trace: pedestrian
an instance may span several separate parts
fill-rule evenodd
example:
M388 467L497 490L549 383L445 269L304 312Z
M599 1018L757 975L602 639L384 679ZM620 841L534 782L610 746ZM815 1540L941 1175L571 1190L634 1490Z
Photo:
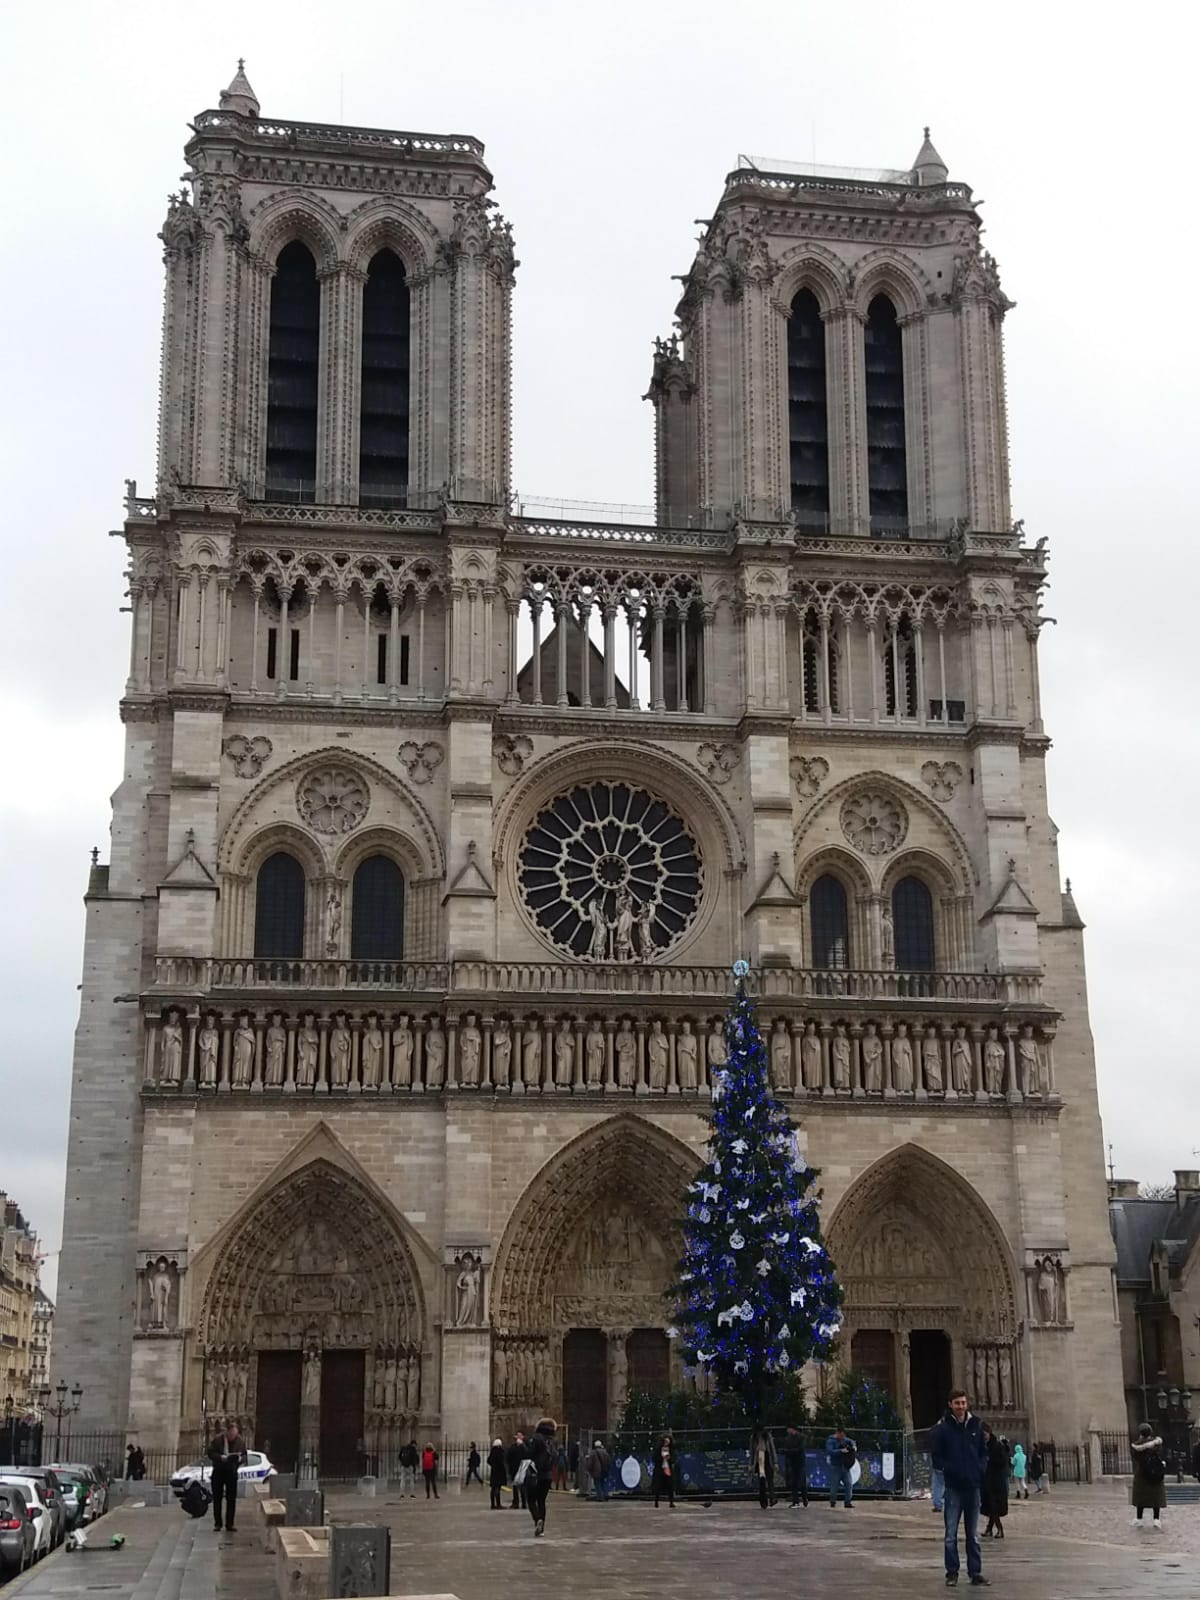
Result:
M433 1498L439 1498L437 1484L438 1453L428 1441L421 1454L421 1468L424 1480L426 1499Z
M1014 1497L1018 1499L1024 1497L1027 1501L1029 1497L1027 1482L1027 1460L1023 1446L1019 1441L1014 1447L1012 1459L1012 1475L1014 1487Z
M611 1468L611 1458L602 1438L595 1438L585 1462L585 1467L593 1486L594 1498L598 1501L608 1500L607 1478Z
M1003 1520L1008 1512L1008 1484L1010 1473L1010 1462L1004 1441L996 1435L988 1424L984 1424L982 1431L986 1446L987 1456L981 1488L981 1510L988 1518L983 1537L1004 1538Z
M216 1434L208 1447L208 1455L212 1463L211 1486L215 1530L222 1531L223 1521L225 1531L232 1533L235 1529L239 1469L246 1462L246 1446L235 1419L229 1419L224 1431Z
M132 1476L135 1481L142 1481L145 1476L145 1456L141 1446L137 1445L133 1448L132 1461Z
M808 1506L806 1449L803 1435L795 1425L788 1425L786 1432L783 1449L786 1488L790 1493L790 1505L794 1508L802 1502L804 1508Z
M777 1452L770 1430L764 1426L758 1426L752 1431L749 1452L750 1465L761 1508L765 1509L776 1504L775 1484L779 1467Z
M839 1491L842 1495L844 1508L853 1509L853 1484L851 1475L857 1456L856 1443L846 1435L843 1425L839 1421L834 1432L826 1440L826 1452L829 1480L829 1503L832 1508L836 1505Z
M1192 1470L1195 1477L1200 1481L1200 1440L1198 1440L1194 1447L1192 1457Z
M550 1418L541 1418L528 1442L529 1467L525 1480L527 1505L534 1524L534 1537L540 1537L544 1534L548 1495L551 1487L553 1465L556 1452L556 1422Z
M133 1477L133 1468L134 1446L131 1442L127 1447L126 1455L125 1478L130 1481Z
M571 1443L568 1455L568 1470L573 1493L579 1493L579 1475L581 1448L577 1437Z
M400 1475L400 1495L407 1493L410 1498L415 1498L416 1474L420 1464L420 1453L415 1436L401 1449L399 1457Z
M482 1485L482 1478L480 1473L481 1457L475 1441L471 1441L467 1461L467 1471L463 1488L468 1487L473 1477Z
M555 1453L553 1476L553 1486L556 1491L567 1489L568 1460L565 1446L560 1442Z
M1039 1495L1049 1491L1045 1483L1045 1466L1043 1453L1036 1443L1032 1446L1028 1459L1027 1472L1029 1481L1033 1483L1035 1493Z
M525 1507L526 1501L525 1489L522 1483L518 1483L518 1474L522 1463L528 1456L524 1433L518 1430L506 1452L506 1463L509 1481L512 1487L512 1509L519 1511Z
M670 1508L675 1509L675 1491L677 1476L677 1458L673 1440L670 1434L663 1434L656 1446L652 1469L652 1484L655 1508L659 1507L661 1496L666 1494Z
M487 1462L489 1469L490 1509L502 1509L501 1493L506 1481L506 1464L504 1447L500 1438L495 1438L492 1443Z
M946 1414L930 1432L930 1447L933 1464L944 1474L945 1581L947 1586L957 1585L959 1575L958 1528L961 1520L964 1525L969 1581L974 1586L987 1586L989 1580L983 1577L981 1550L978 1535L980 1495L987 1459L987 1453L980 1420L970 1413L966 1392L957 1388L950 1393Z
M1144 1422L1139 1425L1137 1437L1130 1442L1133 1465L1132 1502L1134 1509L1134 1526L1143 1528L1143 1512L1149 1508L1153 1514L1152 1524L1156 1531L1162 1532L1161 1512L1165 1509L1167 1500L1165 1480L1166 1468L1163 1453L1162 1439L1154 1433L1149 1423Z

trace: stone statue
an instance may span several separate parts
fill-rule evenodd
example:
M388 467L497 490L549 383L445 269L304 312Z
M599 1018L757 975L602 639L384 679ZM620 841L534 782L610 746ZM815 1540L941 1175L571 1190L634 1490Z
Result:
M637 1040L632 1032L629 1019L623 1019L615 1039L615 1047L618 1088L631 1090L635 1088L637 1080Z
M383 1046L383 1034L378 1024L377 1013L368 1013L366 1020L366 1026L361 1037L360 1083L364 1089L378 1089L382 1078Z
M914 1089L914 1063L912 1043L907 1036L907 1026L902 1023L897 1025L897 1032L892 1042L891 1048L893 1087L898 1094L912 1094Z
M983 1064L985 1089L990 1096L1002 1093L1005 1055L1005 1047L998 1037L996 1027L988 1028L988 1034L983 1051Z
M649 1084L650 1090L665 1091L668 1086L669 1052L669 1040L662 1030L662 1022L656 1018L652 1023L647 1045Z
M707 1049L707 1057L710 1073L714 1076L727 1065L727 1050L724 1031L724 1025L722 1019L716 1019L708 1036Z
M943 1092L943 1061L941 1043L933 1026L928 1026L921 1047L921 1055L926 1091L931 1094L939 1094Z
M456 1279L456 1300L455 1327L466 1327L475 1325L479 1320L479 1303L482 1273L480 1262L469 1254L459 1259L460 1270Z
M392 1033L392 1078L393 1088L411 1089L414 1039L408 1016L402 1016Z
M698 1089L698 1041L691 1031L691 1023L685 1019L682 1024L682 1031L676 1038L676 1060L678 1084L682 1093L692 1093Z
M1002 1408L1010 1408L1014 1404L1013 1391L1013 1368L1011 1351L1005 1346L1001 1346L997 1352L999 1403Z
M1042 1078L1041 1061L1038 1043L1034 1036L1032 1025L1026 1024L1022 1028L1017 1044L1017 1061L1020 1092L1025 1095L1036 1095L1042 1093Z
M151 1327L165 1328L168 1324L169 1305L172 1282L167 1257L160 1256L154 1264L154 1270L149 1280Z
M474 1014L469 1014L459 1033L459 1080L464 1087L477 1087L479 1083L482 1037Z
M525 1028L522 1055L522 1076L526 1089L539 1088L541 1083L542 1039L540 1025L534 1020Z
M894 925L892 913L889 907L885 906L881 913L881 942L882 964L885 969L893 969L895 965L895 950Z
M981 1409L990 1402L985 1388L987 1382L985 1353L981 1347L976 1347L973 1352L974 1396L975 1409Z
M321 1355L319 1347L305 1347L303 1355L302 1406L319 1406L320 1402L321 1367Z
M199 1082L204 1087L216 1087L218 1080L219 1034L214 1013L208 1012L205 1017L197 1038L197 1045L199 1068Z
M587 914L591 929L588 954L591 959L602 962L607 958L609 929L604 913L602 893L597 892L588 904Z
M634 958L633 940L634 912L632 899L628 888L623 886L617 893L615 919L613 924L615 960L628 961Z
M303 1018L303 1024L297 1035L296 1052L296 1084L298 1088L311 1088L315 1085L319 1059L319 1035L314 1023L313 1013L306 1013Z
M335 959L339 955L341 941L342 915L341 892L339 887L335 886L330 891L327 903L327 929L326 954L328 958Z
M628 1334L621 1330L609 1333L610 1371L609 1405L610 1413L618 1413L627 1400L628 1362L626 1342Z
M572 1026L569 1020L564 1018L560 1024L554 1040L554 1069L556 1088L568 1088L572 1086L575 1062L575 1041Z
M838 1091L850 1091L852 1087L851 1076L851 1045L844 1024L839 1023L836 1027L834 1036L831 1043L831 1076L833 1088Z
M236 1088L248 1088L252 1082L256 1041L254 1031L250 1024L249 1016L243 1013L239 1019L233 1037L232 1066L232 1085Z
M648 898L640 907L636 914L636 922L640 955L644 959L651 959L657 951L653 933L656 912L653 900Z
M592 1089L601 1089L604 1083L605 1057L605 1042L600 1020L594 1019L585 1040L585 1059L587 1088Z
M352 1041L345 1013L339 1011L335 1016L335 1024L329 1035L330 1086L335 1089L343 1089L349 1086Z
M265 1035L265 1063L264 1080L265 1086L275 1088L283 1086L285 1076L287 1036L281 1012L272 1013L271 1023Z
M170 1008L161 1029L161 1053L158 1072L158 1081L165 1084L178 1085L182 1079L183 1045L183 1030L179 1020L179 1011Z
M445 1070L446 1036L442 1029L440 1019L436 1015L430 1019L428 1028L425 1035L424 1074L425 1087L429 1090L439 1090L443 1087Z
M951 1077L954 1090L959 1094L970 1094L972 1087L973 1065L970 1041L967 1039L965 1026L960 1025L956 1028L951 1050Z
M880 1094L883 1090L883 1043L876 1033L874 1023L868 1023L861 1044L864 1090L870 1094Z
M1050 1256L1046 1256L1037 1265L1036 1289L1040 1319L1043 1324L1057 1324L1060 1319L1059 1280L1055 1262Z
M988 1346L985 1352L985 1367L988 1404L993 1406L997 1404L999 1396L999 1390L997 1374L997 1353L994 1347Z
M492 1082L496 1088L505 1088L509 1086L511 1073L512 1039L510 1024L505 1017L496 1022L492 1044Z
M814 1092L819 1091L822 1085L821 1042L814 1022L810 1021L806 1024L800 1047L803 1083L806 1090Z
M503 1404L507 1402L508 1396L508 1358L505 1346L499 1343L495 1346L493 1367L494 1371L494 1399L497 1404Z
M770 1057L770 1070L771 1086L775 1091L790 1093L793 1087L792 1076L792 1052L790 1035L788 1034L786 1022L781 1020L776 1022L771 1042Z

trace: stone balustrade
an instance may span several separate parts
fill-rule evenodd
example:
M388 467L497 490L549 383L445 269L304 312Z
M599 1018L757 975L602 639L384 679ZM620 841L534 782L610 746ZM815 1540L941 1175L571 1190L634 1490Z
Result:
M439 1095L448 1093L504 1095L709 1097L719 1090L724 1057L724 993L690 1015L595 1013L577 1002L559 1011L532 1008L528 997L509 1008L494 995L475 1010L424 1001L407 1010L309 1004L269 1010L169 1003L145 1015L145 1092L168 1095ZM765 998L758 1008L772 1085L778 1094L852 1101L930 1098L978 1103L1056 1099L1051 1019L1008 1014L993 1018L838 1011L784 1012Z
M728 967L640 963L456 961L363 961L332 959L219 958L167 956L156 958L154 987L145 998L170 994L184 997L223 993L335 994L488 997L592 996L616 1001L642 997L709 1000L727 1004L733 986ZM1040 973L935 972L767 967L752 972L749 989L760 1000L797 1000L836 1005L854 1001L961 1007L1037 1007L1043 1003Z

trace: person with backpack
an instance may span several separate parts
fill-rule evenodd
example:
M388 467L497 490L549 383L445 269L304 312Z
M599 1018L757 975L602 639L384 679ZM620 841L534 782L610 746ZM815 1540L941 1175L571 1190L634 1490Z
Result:
M857 1448L855 1442L846 1435L843 1425L838 1423L834 1432L826 1439L826 1455L829 1472L829 1503L832 1508L836 1505L839 1492L842 1494L844 1509L853 1509L853 1487L851 1472L857 1458Z
M425 1485L426 1499L433 1498L439 1498L437 1486L437 1476L438 1454L431 1443L427 1443L421 1455L421 1467Z
M1144 1527L1143 1514L1147 1508L1153 1512L1152 1524L1156 1531L1162 1532L1161 1514L1167 1503L1165 1479L1166 1470L1162 1438L1154 1434L1149 1423L1144 1422L1139 1425L1137 1438L1130 1442L1133 1465L1132 1500L1134 1511L1133 1525L1139 1528Z
M403 1446L399 1454L400 1478L400 1495L407 1493L409 1498L415 1498L416 1474L420 1464L420 1452L414 1437Z
M1045 1481L1045 1463L1043 1453L1038 1445L1034 1444L1031 1449L1028 1459L1028 1478L1033 1484L1035 1493L1040 1495L1049 1491Z
M506 1464L509 1482L512 1487L512 1509L518 1511L526 1505L526 1496L523 1478L519 1478L522 1463L527 1459L528 1453L523 1432L518 1430L506 1452Z
M541 1418L528 1442L528 1460L524 1468L524 1484L527 1506L534 1523L534 1537L540 1537L544 1534L548 1495L551 1488L553 1468L556 1452L555 1437L557 1426L553 1418Z
M608 1501L607 1478L611 1469L612 1459L601 1438L595 1438L585 1461L585 1467L593 1485L594 1497L597 1501Z
M500 1438L495 1438L492 1443L487 1462L489 1469L490 1509L502 1509L501 1493L506 1481L506 1463L504 1447Z
M481 1459L475 1440L470 1442L466 1476L463 1487L468 1487L473 1478L482 1485L482 1478L480 1473Z

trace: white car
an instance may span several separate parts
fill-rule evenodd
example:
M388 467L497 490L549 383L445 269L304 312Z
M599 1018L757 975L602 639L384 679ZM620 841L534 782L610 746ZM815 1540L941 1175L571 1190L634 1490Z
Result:
M41 1485L37 1479L7 1474L0 1478L0 1482L12 1484L21 1490L31 1513L36 1532L34 1555L34 1561L51 1552L53 1536L53 1517L41 1495Z
M205 1460L192 1463L178 1470L170 1480L170 1485L176 1496L181 1496L191 1482L199 1481L207 1487L211 1487L212 1462ZM267 1481L274 1473L275 1469L264 1452L248 1450L246 1463L239 1469L239 1482L259 1483Z

